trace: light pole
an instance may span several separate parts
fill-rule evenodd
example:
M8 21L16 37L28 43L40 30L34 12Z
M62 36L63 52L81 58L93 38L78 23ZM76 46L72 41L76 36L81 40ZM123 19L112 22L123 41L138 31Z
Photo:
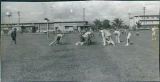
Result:
M160 28L160 7L159 9L159 30Z
M11 19L12 13L10 12L6 12L6 16L7 16L9 21L8 24L9 26L9 22L11 24ZM13 25L11 25L11 26L12 26Z
M143 7L143 11L144 17L144 26L146 21L145 20L145 15L146 7Z
M17 12L18 18L18 25L20 28L20 11Z
M129 19L129 29L131 29L130 21L130 17L131 13L130 12L128 13Z
M85 21L85 8L83 8L83 21Z
M49 37L49 19L48 18L44 18L44 19L47 23L47 40Z

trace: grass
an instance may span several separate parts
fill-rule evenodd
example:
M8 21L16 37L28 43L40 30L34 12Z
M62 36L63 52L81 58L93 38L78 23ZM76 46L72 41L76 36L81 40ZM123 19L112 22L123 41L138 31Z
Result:
M159 72L158 74L159 67L159 54L158 56L159 51L156 51L159 49L157 45L159 44L158 40L153 42L151 39L151 31L146 30L144 31L139 31L140 36L136 36L133 31L131 40L134 44L129 46L124 46L126 42L125 36L121 36L122 43L115 46L103 46L102 43L101 38L98 33L95 33L95 38L92 40L96 43L94 45L86 46L76 46L75 43L79 40L78 33L66 34L62 41L62 45L49 46L49 43L53 40L55 35L50 35L48 41L45 34L28 34L18 35L17 40L17 45L11 44L9 36L2 36L2 47L3 51L2 56L2 78L3 82L22 81L22 80L29 81L27 80L36 81L79 81L86 82L91 81L96 82L98 81L103 82L110 81L108 82L119 81L159 81Z

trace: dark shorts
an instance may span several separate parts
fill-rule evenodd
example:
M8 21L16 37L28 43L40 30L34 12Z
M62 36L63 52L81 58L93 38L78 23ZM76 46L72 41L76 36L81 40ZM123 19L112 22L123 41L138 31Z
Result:
M13 39L15 42L16 38L17 37L12 37L12 41Z
M81 36L80 39L81 42L84 42L85 40L85 38Z
M57 41L59 41L61 38L62 37L57 37Z

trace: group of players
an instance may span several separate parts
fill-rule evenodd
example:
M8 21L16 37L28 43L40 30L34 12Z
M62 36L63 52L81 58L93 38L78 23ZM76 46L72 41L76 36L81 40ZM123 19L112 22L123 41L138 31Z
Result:
M115 29L113 33L112 33L111 33L109 29L101 29L100 28L99 33L101 33L101 35L103 43L104 46L109 45L115 45L115 43L116 42L117 43L121 43L120 37L122 33L119 29ZM94 39L94 35L93 31L89 30L85 32L81 32L79 37L80 39L80 41L76 42L75 45L90 45L92 42L93 37ZM60 42L65 34L63 33L57 33L56 37L49 45L49 46L60 44ZM129 46L131 43L130 44L130 39L132 35L130 31L129 30L125 30L126 42L125 46ZM16 45L16 28L12 28L12 30L10 32L12 40ZM155 32L159 29L157 28L153 28L151 29L152 33L152 40L156 40L157 38L157 32ZM114 34L115 36L115 42L113 40L112 37L113 39L112 35ZM138 34L139 36L139 33Z
M121 43L120 39L121 33L122 32L118 29L116 29L112 34L109 29L103 29L99 30L99 32L101 35L103 43L104 46L109 45L113 45L114 47L115 43L112 38L113 33L115 35L115 39L116 43ZM81 32L79 37L80 39L80 41L76 42L75 45L88 45L92 44L92 39L94 38L94 34L93 31L89 30L85 32ZM55 40L54 40L48 45L51 46L54 44L54 45L59 44L62 39L64 35L63 33L58 33L56 36ZM126 36L126 45L124 46L128 46L130 43L131 33L128 29L126 32L125 30Z

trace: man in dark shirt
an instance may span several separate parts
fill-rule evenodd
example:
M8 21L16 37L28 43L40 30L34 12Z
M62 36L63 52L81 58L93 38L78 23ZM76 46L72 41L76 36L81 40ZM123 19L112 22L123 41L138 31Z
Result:
M11 33L11 37L15 44L16 44L16 30L18 29L14 28Z

